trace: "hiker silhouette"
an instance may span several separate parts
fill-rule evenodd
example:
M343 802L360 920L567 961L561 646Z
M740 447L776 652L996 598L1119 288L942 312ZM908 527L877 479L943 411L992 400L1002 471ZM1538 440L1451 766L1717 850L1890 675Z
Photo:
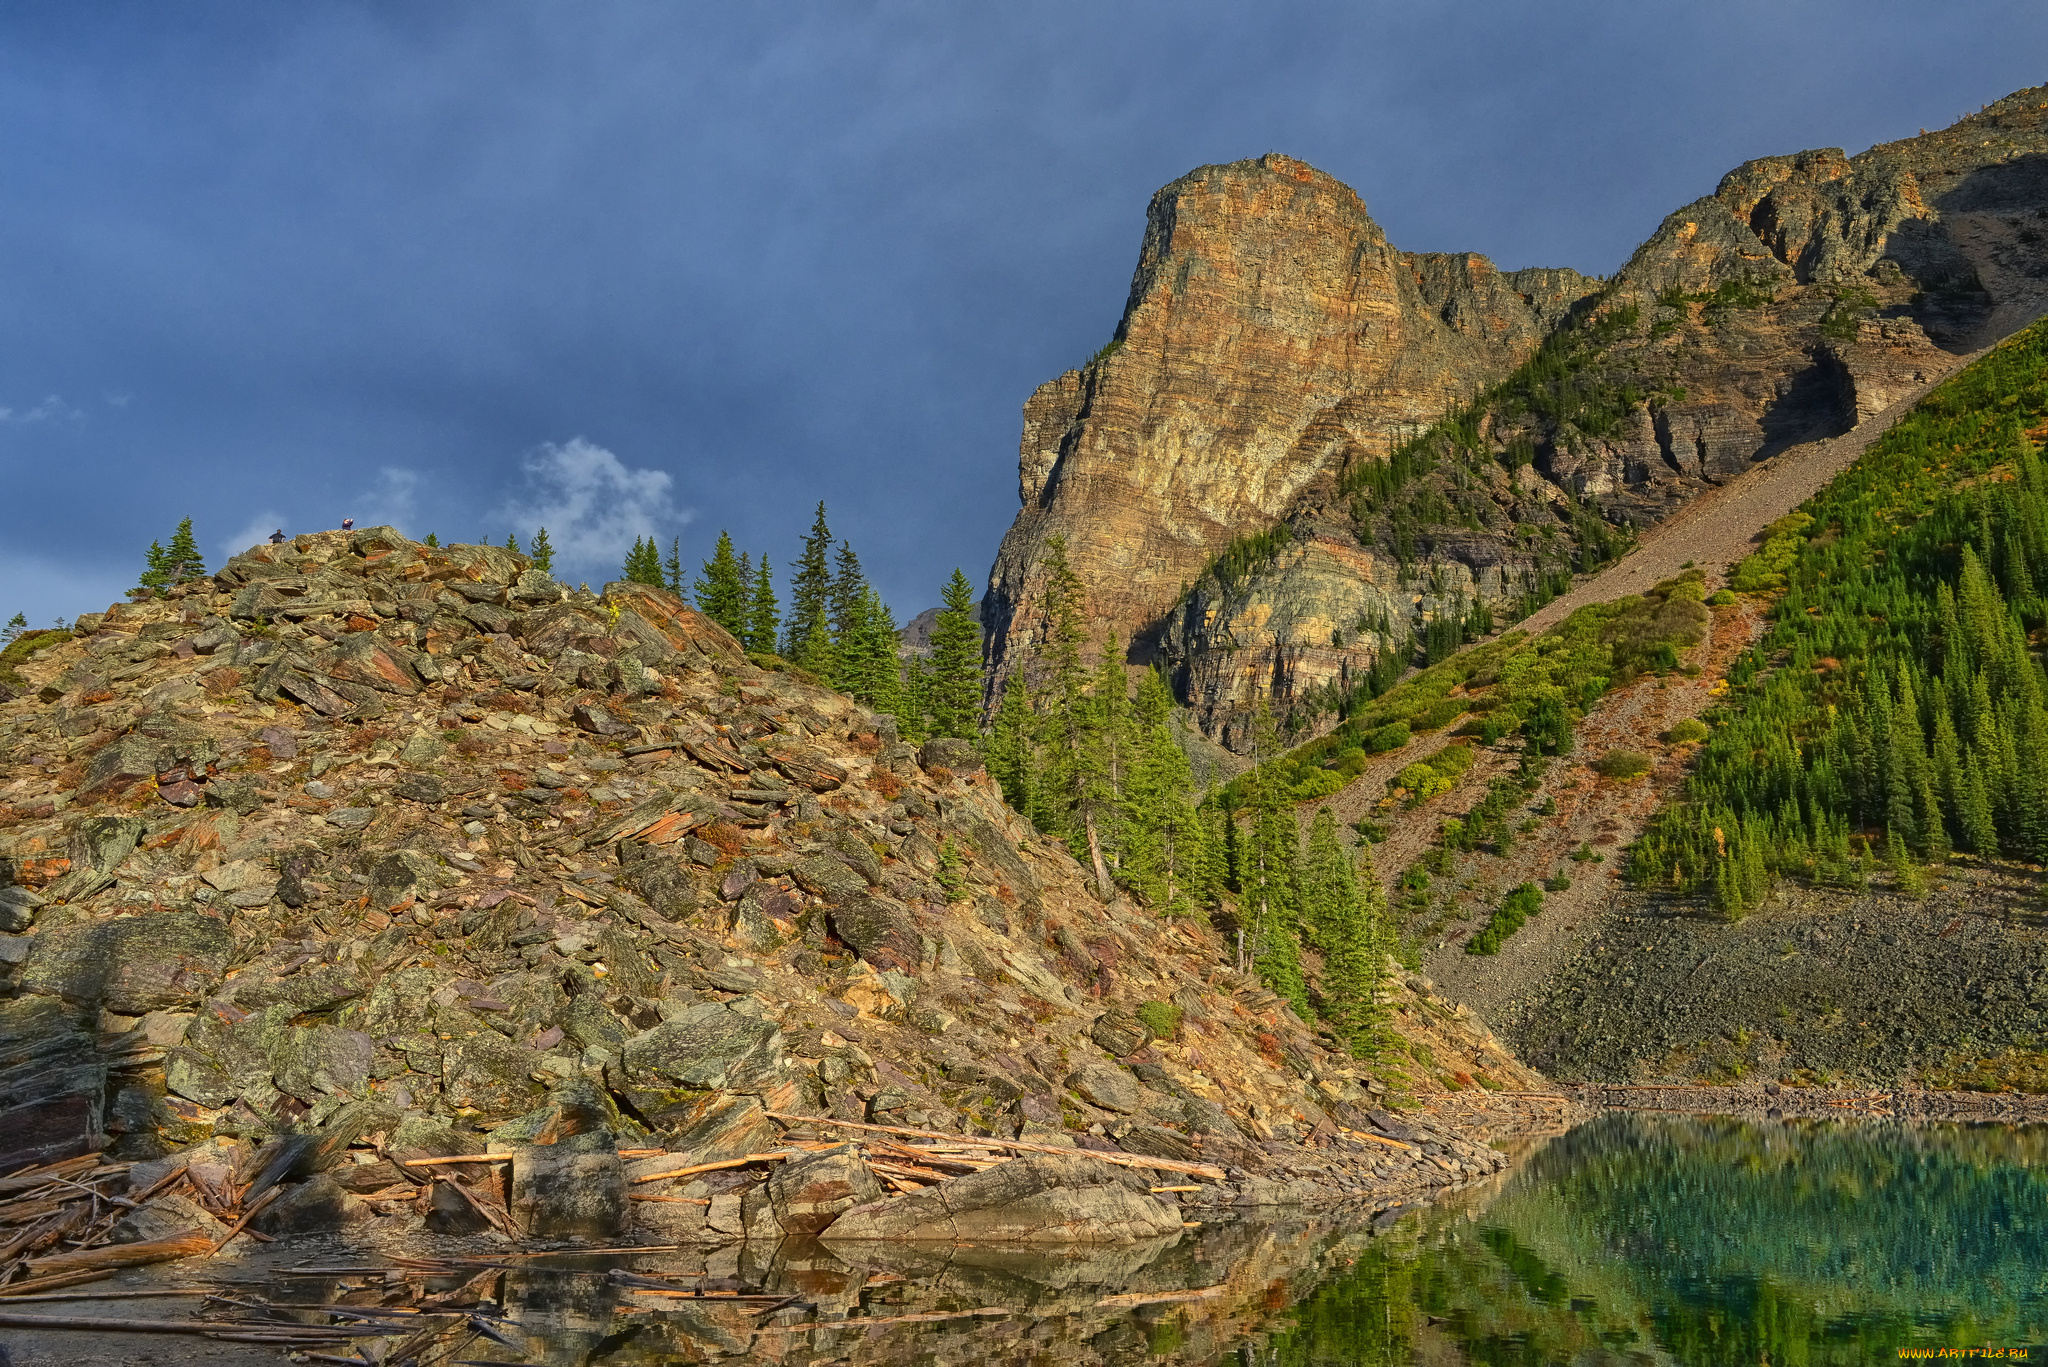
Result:
M341 529L347 531L352 530L354 526L354 522L353 518L343 518L341 525Z
M275 545L284 543L286 538L280 527L272 533L268 539L269 544Z

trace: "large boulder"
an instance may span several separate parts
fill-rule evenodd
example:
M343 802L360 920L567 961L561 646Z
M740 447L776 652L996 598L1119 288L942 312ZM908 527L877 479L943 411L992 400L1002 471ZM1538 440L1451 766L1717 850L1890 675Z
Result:
M1128 1012L1112 1009L1096 1019L1089 1031L1091 1040L1113 1056L1122 1057L1135 1053L1146 1046L1153 1037L1149 1028Z
M781 1032L774 1022L738 1011L719 1003L704 1003L631 1039L625 1043L622 1060L628 1084L636 1090L662 1091L667 1089L757 1091L772 1083L779 1075Z
M80 1006L105 1008L125 1015L142 1015L154 1010L195 1004L221 981L233 951L233 939L225 922L193 913L164 912L43 930L38 936L20 977L21 991L60 998Z
M1150 1100L1146 1090L1133 1076L1121 1069L1098 1063L1089 1063L1077 1069L1066 1078L1066 1085L1084 1100L1103 1109L1126 1114L1134 1114L1145 1110Z
M830 921L834 932L857 951L862 959L881 969L915 972L922 961L922 941L914 919L902 904L881 895L863 892L831 908Z
M601 1128L559 1138L552 1144L536 1144L516 1149L512 1166L511 1214L528 1236L547 1238L612 1238L624 1232L629 1223L626 1174L610 1130Z
M1180 1211L1149 1194L1147 1179L1131 1171L1084 1157L1047 1156L1019 1158L909 1194L855 1206L839 1216L819 1237L829 1242L875 1240L1062 1245L1127 1243L1180 1232Z
M853 1207L882 1200L886 1191L853 1145L843 1145L777 1164L767 1180L747 1194L743 1204L743 1222L750 1233L756 1229L790 1235L814 1235L830 1226L840 1215Z
M741 1093L713 1092L688 1094L667 1109L644 1115L648 1122L663 1131L671 1155L649 1161L663 1166L674 1167L673 1153L688 1154L693 1162L717 1162L773 1148L779 1138L779 1129L757 1097ZM647 1172L661 1171L662 1166L649 1166Z

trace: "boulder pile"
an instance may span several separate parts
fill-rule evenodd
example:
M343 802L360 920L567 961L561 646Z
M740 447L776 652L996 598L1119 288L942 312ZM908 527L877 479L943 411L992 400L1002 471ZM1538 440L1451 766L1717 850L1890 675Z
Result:
M720 1242L797 1233L861 1239L1140 1239L1180 1227L1187 1207L1406 1196L1498 1168L1491 1148L1387 1108L1447 1087L1540 1088L1482 1029L1413 986L1393 990L1411 1049L1381 1078L1330 1048L1279 1001L1230 969L1208 926L1097 898L1075 860L1011 813L965 742L905 743L893 721L738 643L674 595L637 583L574 591L495 547L422 545L380 528L313 535L239 555L209 580L79 619L71 637L27 656L0 709L0 1172L99 1152L185 1205L126 1231L138 1240L239 1221L270 1234L361 1224L530 1237Z

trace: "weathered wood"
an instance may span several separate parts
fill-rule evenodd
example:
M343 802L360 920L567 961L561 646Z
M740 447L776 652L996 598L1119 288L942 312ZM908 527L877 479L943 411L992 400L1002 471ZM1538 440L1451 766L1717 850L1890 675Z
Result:
M1087 1157L1120 1166L1184 1173L1220 1182L1226 1179L1226 1172L1219 1166L1121 1153L1111 1153L1068 1147L997 1139L985 1141L990 1148L1073 1157ZM935 1131L772 1112L767 1112L771 1118L811 1125L826 1125L841 1128L955 1142L962 1137Z
M472 1154L422 1158L400 1161L399 1167L414 1167L444 1164L458 1164L492 1162L512 1162L515 1155L507 1154Z
M748 1154L738 1158L702 1164L640 1176L633 1179L633 1184L638 1184L710 1171L747 1165L758 1162L780 1161L797 1155L790 1152Z
M31 1260L28 1268L39 1276L85 1269L111 1269L146 1265L209 1252L214 1248L212 1240L202 1232L195 1230L157 1240L82 1250Z

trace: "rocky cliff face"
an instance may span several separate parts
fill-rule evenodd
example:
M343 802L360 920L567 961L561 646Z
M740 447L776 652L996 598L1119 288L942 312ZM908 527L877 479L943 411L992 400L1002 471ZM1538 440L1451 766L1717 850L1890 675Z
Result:
M770 1188L757 1172L627 1189L616 1145L640 1145L640 1175L769 1150L805 1118L989 1133L1105 1155L1226 1164L1252 1181L1299 1177L1331 1195L1347 1163L1392 1152L1342 1139L1341 1126L1368 1126L1385 1085L1317 1040L1272 995L1233 973L1213 931L1095 900L1074 860L1012 815L963 743L899 744L892 723L827 690L751 665L721 629L666 592L628 583L575 594L493 547L423 547L385 528L311 536L237 557L204 584L79 619L76 637L32 654L0 700L0 1112L5 1166L92 1152L243 1173L294 1144L323 1146L291 1175L310 1191L278 1203L307 1220L436 1229L486 1210L518 1233L644 1234L713 1244L824 1226L826 1177ZM1423 985L1393 995L1442 1068L1521 1088L1535 1083L1468 1016L1434 1010ZM481 1168L441 1176L478 1185L434 1194L429 1167L398 1169L386 1157L479 1152L515 1154L509 1192ZM1450 1180L1456 1169L1411 1161L1387 1170L1388 1191ZM1114 1198L1177 1233L1181 1216L1140 1184ZM880 1201L886 1189L840 1151L831 1181ZM1245 1194L1232 1178L1200 1200Z
M1021 512L992 569L985 618L999 674L1030 653L1036 569L1047 536L1066 535L1099 631L1115 629L1136 661L1168 663L1205 734L1235 744L1249 708L1268 698L1301 717L1440 617L1483 597L1509 621L1559 572L1586 568L1702 491L1796 444L1841 433L1930 375L1943 358L2010 333L2048 305L2048 86L2012 95L1952 128L1845 156L1838 148L1749 161L1667 219L1610 282L1555 271L1498 272L1478 257L1396 254L1344 188L1284 157L1199 171L1158 194L1117 352L1045 386L1026 404ZM1543 350L1485 403L1420 441L1418 467L1369 491L1365 470L1442 416L1443 407L1504 378L1542 344ZM1201 575L1220 547L1285 522L1292 544L1243 575Z
M1353 191L1301 162L1272 154L1254 161L1201 168L1155 194L1129 300L1110 349L1089 364L1043 385L1026 404L1020 454L1020 515L997 557L982 615L998 675L1038 637L1042 547L1057 534L1087 588L1094 631L1136 642L1133 659L1149 659L1168 611L1211 559L1237 535L1273 524L1317 477L1349 461L1375 459L1521 360L1566 311L1598 285L1567 270L1502 273L1473 255L1409 255L1392 248Z

